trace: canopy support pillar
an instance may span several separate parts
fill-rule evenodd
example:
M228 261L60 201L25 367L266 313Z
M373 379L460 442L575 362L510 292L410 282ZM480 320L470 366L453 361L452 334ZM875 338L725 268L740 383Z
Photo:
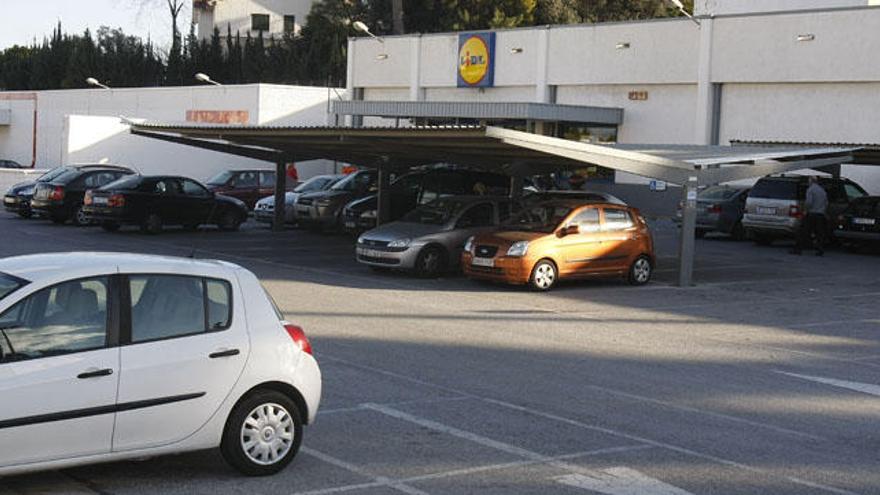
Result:
M380 167L378 171L377 212L377 225L381 225L389 221L391 214L390 209L391 205L390 188L390 173L387 167Z
M678 286L683 287L689 287L693 285L693 275L695 251L696 214L698 177L692 177L688 181L682 188L682 201L683 205L682 210L682 222L679 255L679 269Z
M274 216L272 226L272 230L276 232L283 231L286 215L285 193L286 191L286 162L279 159L276 163L275 175L276 175L274 190Z

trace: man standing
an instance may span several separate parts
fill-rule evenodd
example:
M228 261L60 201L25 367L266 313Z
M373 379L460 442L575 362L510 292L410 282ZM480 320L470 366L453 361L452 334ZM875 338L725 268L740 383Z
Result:
M824 252L825 237L827 233L827 218L828 198L824 188L820 186L816 176L810 176L809 181L809 186L806 192L804 207L806 215L803 219L796 245L792 252L793 254L800 255L804 246L813 245L817 256L822 256Z

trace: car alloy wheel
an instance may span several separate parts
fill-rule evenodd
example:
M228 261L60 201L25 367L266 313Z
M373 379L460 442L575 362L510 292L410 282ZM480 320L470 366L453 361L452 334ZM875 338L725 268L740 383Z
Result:
M83 210L83 206L81 205L76 208L73 217L73 222L75 225L80 227L89 225L91 223L88 217Z
M219 228L224 231L234 231L239 229L240 223L237 216L234 212L229 211L222 215L219 225L218 224Z
M545 291L551 289L555 284L558 278L557 274L556 267L550 260L542 260L534 267L531 278L531 283L534 288L541 291Z
M641 256L633 262L630 271L629 280L632 285L644 285L650 280L652 272L652 268L650 260L645 256Z
M439 276L445 268L445 256L443 251L439 247L430 246L425 248L420 252L416 262L416 270L419 275L426 278L433 278Z

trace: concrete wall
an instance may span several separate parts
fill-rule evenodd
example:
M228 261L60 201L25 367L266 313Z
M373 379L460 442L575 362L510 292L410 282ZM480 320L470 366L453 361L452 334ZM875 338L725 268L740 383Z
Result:
M824 9L836 7L855 7L880 4L880 0L695 0L694 5L696 15L722 15L743 14L761 12L771 12L816 9Z

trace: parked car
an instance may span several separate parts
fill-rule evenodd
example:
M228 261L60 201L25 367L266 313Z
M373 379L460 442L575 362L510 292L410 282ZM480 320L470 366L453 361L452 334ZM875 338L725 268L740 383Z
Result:
M322 191L328 189L342 178L342 175L318 175L300 184L292 191L285 192L285 223L296 224L296 211L295 206L298 200L302 195L314 192ZM272 223L274 220L274 209L275 199L273 194L258 201L255 206L254 211L255 219L260 222L267 223Z
M28 168L23 165L13 160L4 159L0 159L0 168L13 169L19 169Z
M385 224L366 232L359 237L356 249L356 255L359 262L375 268L386 269L391 268L412 271L422 277L435 277L458 265L465 242L471 236L495 228L510 217L513 206L510 199L503 197L471 196L456 196L437 199L415 208L398 221Z
M585 203L581 201L554 200L527 207L497 231L477 235L466 242L461 261L464 273L469 278L519 284L530 284L535 290L548 291L561 279L569 279L616 276L626 276L631 284L642 285L650 280L655 264L652 236L644 219L635 208L609 203Z
M853 200L847 209L839 215L834 223L834 234L835 238L849 244L857 245L873 243L880 244L880 196L866 196Z
M24 218L30 218L33 213L31 207L31 203L36 185L42 182L49 182L74 167L65 166L53 168L34 180L17 183L10 188L6 193L4 197L4 207L8 212L15 213ZM81 167L89 167L87 165Z
M276 172L272 170L231 170L218 173L206 182L207 188L213 192L238 199L244 202L249 209L253 209L258 200L266 196L274 193Z
M722 185L709 187L700 191L697 197L696 237L701 238L710 232L720 232L729 235L736 240L741 240L745 238L745 230L742 224L742 220L748 195L750 188ZM677 224L681 225L682 213L682 207L680 203L675 220Z
M77 226L84 226L90 223L83 210L84 197L87 190L100 187L116 180L124 176L134 174L132 170L124 167L108 165L73 167L49 181L37 183L31 203L31 208L36 215L51 219L54 223L63 224L70 220Z
M326 190L302 195L295 206L298 223L312 230L321 231L332 229L342 228L342 212L345 205L353 201L367 196L376 192L378 175L377 170L361 170L348 175Z
M203 224L216 224L221 230L234 231L247 219L248 211L246 205L240 200L211 192L203 185L192 179L175 176L146 176L134 175L106 185L87 194L83 210L88 219L99 223L105 231L116 231L123 225L138 225L144 233L156 234L162 232L165 225L180 225L187 229L194 230Z
M796 176L782 175L762 178L753 187L749 193L742 222L747 235L759 244L767 245L780 238L796 238L804 215L804 203L809 176ZM819 177L819 183L828 194L828 217L833 220L850 205L850 201L868 195L856 182L841 178ZM833 222L828 222L830 235Z
M440 197L464 195L507 195L510 188L510 178L507 176L463 169L430 169L402 175L392 182L389 188L390 206L389 221L398 220L418 205L428 203ZM343 226L347 232L358 233L374 228L377 224L377 212L378 200L377 195L373 194L347 204L343 211Z
M0 409L0 476L219 447L226 461L246 475L268 475L283 469L296 455L302 440L303 426L312 422L319 406L322 386L321 373L303 329L286 321L252 272L227 262L120 253L53 253L0 259L0 389L4 394Z

